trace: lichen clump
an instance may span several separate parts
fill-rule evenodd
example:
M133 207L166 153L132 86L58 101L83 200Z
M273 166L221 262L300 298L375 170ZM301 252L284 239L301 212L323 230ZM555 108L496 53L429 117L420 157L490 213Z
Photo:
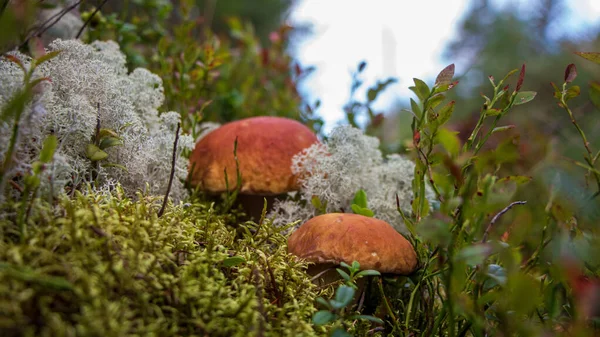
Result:
M128 195L134 195L137 190L143 190L147 183L152 194L164 194L168 183L175 132L180 117L177 112L158 113L165 99L161 79L146 69L138 68L128 74L125 56L114 41L96 41L88 46L76 40L63 41L59 39L49 45L48 52L61 51L56 57L38 66L35 71L33 78L46 77L50 80L36 85L36 93L18 122L19 127L18 140L13 163L6 177L28 175L47 135L56 135L59 143L52 164L45 170L40 191L58 194L67 189L71 191L82 187L88 182L93 182L98 189L111 188L119 181ZM17 64L0 57L0 109L7 104L24 85L24 74ZM105 149L109 156L100 162L96 172L90 173L94 166L86 152L88 144L92 143L98 127L112 131L123 144ZM170 194L176 201L187 195L180 180L187 176L187 160L180 156L181 152L194 146L190 135L181 135L178 143L176 169L176 176ZM1 121L0 126L0 143L8 145L13 129L13 121ZM30 67L32 59L14 51L12 55L21 60L26 69ZM0 147L0 161L6 160L6 147Z
M313 336L317 334L310 322L317 292L304 271L305 265L287 253L286 237L266 221L261 227L251 223L239 225L238 229L225 225L223 216L217 215L210 206L196 203L169 207L163 217L157 218L156 197L139 194L136 201L127 197L118 185L112 193L77 193L74 198L62 198L57 206L50 206L42 201L36 201L25 238L19 241L17 226L10 220L0 219L0 330L6 336L246 336L250 333L267 336ZM11 214L10 206L4 204L2 211Z
M411 201L413 196L412 187L415 164L405 157L398 155L383 156L379 148L379 142L377 138L365 135L361 130L347 125L335 127L326 141L320 144L315 144L294 157L291 170L300 177L301 189L297 198L277 202L271 214L278 225L285 225L299 219L305 221L320 212L314 205L315 197L323 207L326 213L339 212L351 212L352 201L357 191L364 190L368 197L369 208L374 211L374 216L391 224L400 232L406 233L406 228L397 209L396 200L397 194L401 210L407 215L412 213ZM431 201L435 198L431 191L427 196Z

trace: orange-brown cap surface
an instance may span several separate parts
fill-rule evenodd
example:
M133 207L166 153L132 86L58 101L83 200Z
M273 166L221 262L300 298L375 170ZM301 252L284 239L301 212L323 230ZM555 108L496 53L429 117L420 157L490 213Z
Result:
M417 265L417 256L411 244L390 225L381 220L356 214L340 213L331 213L314 217L298 228L288 239L288 251L293 254L308 261L316 263L331 263L338 264L342 262L350 264L354 261L359 261L361 269L372 269L385 273L401 274L406 275L414 271Z
M242 182L241 192L248 194L273 195L285 193L299 188L297 180L291 171L292 157L319 140L316 135L307 127L297 121L285 118L263 116L265 117L254 117L228 123L209 133L198 142L190 157L191 184L209 192L226 192L226 187L224 170L227 169L228 184L230 189L234 189L237 183L236 166L234 155L234 143L237 136L237 153Z

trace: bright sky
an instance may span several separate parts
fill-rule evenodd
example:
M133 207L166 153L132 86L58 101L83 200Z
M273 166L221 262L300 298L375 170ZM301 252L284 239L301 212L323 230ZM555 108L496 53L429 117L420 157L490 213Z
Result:
M404 99L412 93L407 89L412 83L412 78L417 77L431 82L440 70L453 61L441 59L446 45L454 36L456 27L469 5L469 0L422 0L418 1L386 0L299 0L290 18L292 23L312 23L313 34L298 43L296 57L304 66L313 65L317 70L303 82L302 89L311 104L317 99L321 100L320 114L324 119L326 132L344 118L342 107L349 97L351 75L360 61L365 60L368 65L363 74L365 90L378 81L394 76L399 81L381 94L375 107L383 110L400 97ZM557 26L555 34L559 36L570 26L574 33L592 24L600 24L600 0L567 0L566 19ZM529 0L493 0L494 5L500 7L511 6L518 12L527 12ZM356 93L362 101L366 91ZM455 72L459 73L463 70L458 68Z

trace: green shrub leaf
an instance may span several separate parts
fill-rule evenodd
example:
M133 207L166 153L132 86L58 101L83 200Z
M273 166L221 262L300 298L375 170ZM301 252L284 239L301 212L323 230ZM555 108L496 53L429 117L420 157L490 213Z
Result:
M533 91L526 91L522 92L518 92L516 96L514 102L515 105L520 105L529 102L534 99L537 93Z
M87 158L94 162L95 161L97 161L105 159L108 157L108 154L95 145L91 143L87 145L86 154Z
M318 325L316 326L328 324L336 319L336 315L332 313L329 311L324 310L320 310L315 313L312 318L313 324Z

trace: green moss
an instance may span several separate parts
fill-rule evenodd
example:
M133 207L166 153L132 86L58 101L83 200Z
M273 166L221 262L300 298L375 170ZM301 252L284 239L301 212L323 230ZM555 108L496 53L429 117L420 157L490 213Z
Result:
M277 228L265 224L243 223L234 228L225 224L223 217L215 213L210 205L195 203L170 206L160 219L156 215L160 200L139 194L136 201L126 198L119 187L113 195L81 194L60 200L54 208L40 200L34 204L27 226L27 236L23 242L18 236L19 228L10 216L18 205L5 206L0 224L0 328L4 336L127 336L131 335L158 336L260 336L317 336L310 322L315 300L319 294L304 272L304 266L287 253L286 238Z

